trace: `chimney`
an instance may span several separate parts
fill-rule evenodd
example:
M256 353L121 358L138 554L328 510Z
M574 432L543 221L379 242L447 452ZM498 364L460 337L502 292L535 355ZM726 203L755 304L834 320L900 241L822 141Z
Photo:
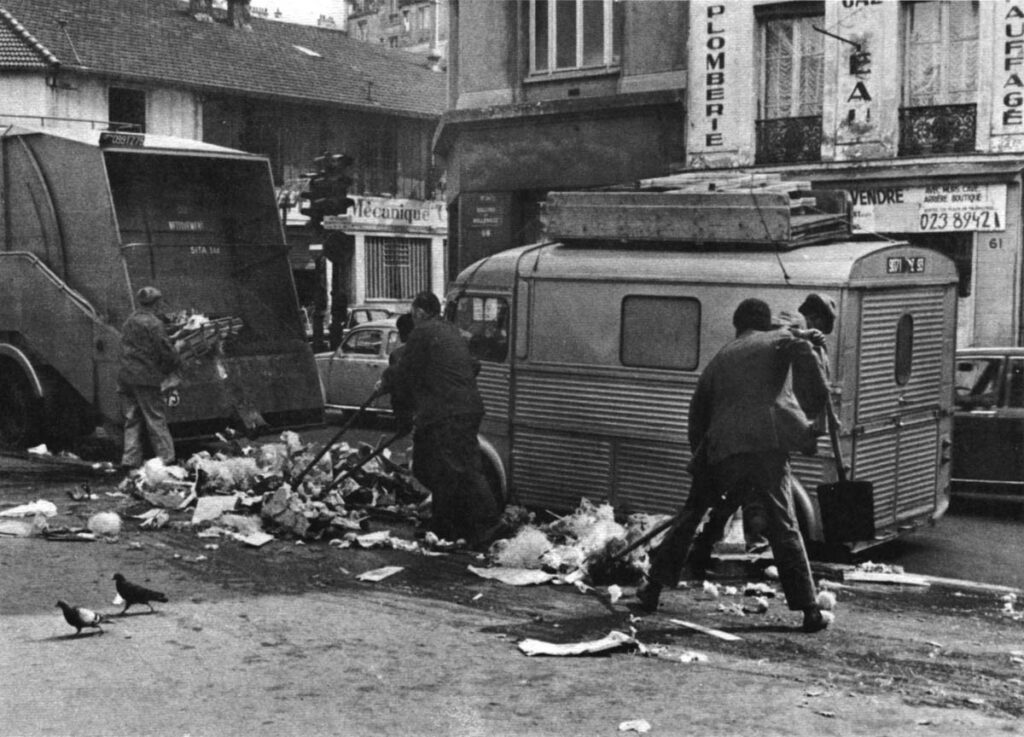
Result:
M213 0L189 0L189 8L188 12L195 20L205 22L213 22L212 9L212 4Z
M228 24L235 28L251 30L251 25L250 0L228 0L228 14L227 16Z

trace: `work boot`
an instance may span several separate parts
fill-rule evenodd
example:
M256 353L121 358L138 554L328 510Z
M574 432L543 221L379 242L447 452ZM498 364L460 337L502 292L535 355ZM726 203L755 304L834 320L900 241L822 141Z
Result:
M639 606L643 611L650 613L656 612L658 608L660 595L662 588L662 584L645 577L635 593L638 600Z
M827 628L832 620L832 613L824 613L818 605L814 605L804 609L804 618L802 628L803 632L808 633L815 633L823 630Z

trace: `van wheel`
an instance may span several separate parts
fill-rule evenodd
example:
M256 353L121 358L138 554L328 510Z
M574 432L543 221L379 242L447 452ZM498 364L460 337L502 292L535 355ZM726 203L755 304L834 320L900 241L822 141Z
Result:
M504 510L507 504L507 499L505 494L502 489L500 476L488 458L481 453L481 461L482 471L488 487L499 511Z
M41 401L35 397L28 380L20 369L8 362L0 363L0 447L23 449L38 442L42 409Z

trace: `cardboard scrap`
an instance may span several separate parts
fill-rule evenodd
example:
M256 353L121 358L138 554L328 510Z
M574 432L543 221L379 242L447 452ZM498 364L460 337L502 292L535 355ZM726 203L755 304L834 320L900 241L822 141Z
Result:
M58 511L56 505L49 500L39 499L38 501L20 505L1 511L0 512L0 517L34 517L38 514L42 514L46 517L52 517L57 515Z
M395 574L405 569L403 566L386 566L380 568L371 570L357 576L357 581L378 582Z
M234 509L237 503L238 495L231 495L227 496L203 496L197 498L196 505L191 522L191 524L196 525L206 521L211 521Z
M673 619L668 620L674 624L698 631L699 632L713 636L726 641L741 641L742 638L727 632L707 627L697 624L681 620Z
M606 636L598 640L569 643L552 643L530 638L526 638L517 643L519 648L525 655L575 656L596 654L623 649L637 649L644 653L647 649L633 637L620 631L613 630Z
M469 571L480 577L495 580L505 584L516 586L524 586L548 583L555 579L557 575L537 569L523 568L504 568L500 567L490 568L484 568L468 565Z
M266 544L275 539L274 536L263 532L254 532L248 534L234 533L230 533L233 538L247 545L254 547L261 547Z

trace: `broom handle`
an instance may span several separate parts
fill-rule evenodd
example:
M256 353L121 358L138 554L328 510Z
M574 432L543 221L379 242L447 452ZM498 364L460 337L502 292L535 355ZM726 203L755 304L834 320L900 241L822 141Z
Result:
M827 423L839 481L844 482L847 480L846 473L839 442L838 431L838 421L830 396L826 403L826 407Z

